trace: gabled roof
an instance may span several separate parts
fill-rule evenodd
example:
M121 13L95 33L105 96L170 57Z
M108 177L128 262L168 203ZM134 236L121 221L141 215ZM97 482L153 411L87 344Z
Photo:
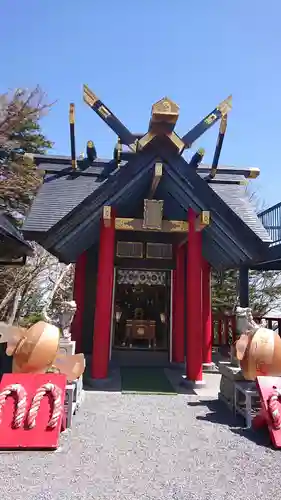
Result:
M270 242L269 236L258 219L245 191L245 186L223 184L225 177L219 182L208 184L193 170L183 158L163 151L162 143L157 150L157 141L152 148L134 155L117 170L115 161L96 161L90 167L80 162L82 172L73 171L70 166L70 158L58 159L44 168L48 170L45 181L38 194L23 228L26 236L37 241L64 261L75 261L80 253L98 242L99 234L99 225L103 205L110 204L129 216L147 194L152 179L155 159L160 157L164 164L164 174L156 194L156 198L163 199L167 217L185 219L188 206L192 206L197 210L210 210L212 221L210 227L204 231L204 255L216 267L233 267L250 260L261 260L268 246L265 242Z

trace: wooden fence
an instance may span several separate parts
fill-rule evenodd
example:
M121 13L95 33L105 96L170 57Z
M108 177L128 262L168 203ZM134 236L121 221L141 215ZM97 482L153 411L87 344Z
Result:
M235 315L217 314L213 314L212 329L213 346L216 347L228 346L235 342L237 337L236 328L236 319ZM268 317L264 318L260 317L253 317L258 324L263 318L266 322L266 326L270 329L274 329L281 337L281 318L276 318Z

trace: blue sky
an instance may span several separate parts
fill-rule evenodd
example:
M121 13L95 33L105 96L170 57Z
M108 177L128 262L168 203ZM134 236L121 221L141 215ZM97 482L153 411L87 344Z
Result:
M233 109L229 117L228 128L220 164L260 167L262 173L258 181L253 181L253 188L267 206L281 200L281 166L279 148L281 141L281 61L280 0L160 0L79 0L24 0L8 0L0 5L2 50L0 91L21 87L32 87L39 83L47 94L49 101L57 101L51 112L42 122L43 130L55 144L55 153L69 154L68 107L72 100L76 105L76 128L77 152L84 150L87 139L94 139L99 157L111 157L116 138L106 126L82 101L82 84L87 83L133 132L146 132L152 103L167 95L180 105L180 118L176 131L182 135L229 94L233 94ZM201 146L206 149L205 161L211 161L217 135L217 125L197 142L194 148Z

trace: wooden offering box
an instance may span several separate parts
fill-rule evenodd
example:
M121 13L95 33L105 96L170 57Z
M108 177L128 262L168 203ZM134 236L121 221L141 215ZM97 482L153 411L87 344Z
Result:
M156 345L156 322L152 320L126 320L126 337L129 341L131 348L133 340L147 340L150 348L153 342L154 348Z

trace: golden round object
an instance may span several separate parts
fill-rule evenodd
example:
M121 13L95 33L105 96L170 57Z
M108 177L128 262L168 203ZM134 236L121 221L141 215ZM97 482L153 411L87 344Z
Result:
M13 372L30 373L30 372L35 373L45 372L46 368L51 366L56 356L59 344L59 329L55 326L42 321L35 324L25 331L23 335L20 339L13 353ZM7 354L11 354L8 345Z
M241 338L237 342L236 351L244 377L248 380L255 380L257 376L281 376L281 340L278 334L271 330L260 327L253 336L249 335L241 335Z

